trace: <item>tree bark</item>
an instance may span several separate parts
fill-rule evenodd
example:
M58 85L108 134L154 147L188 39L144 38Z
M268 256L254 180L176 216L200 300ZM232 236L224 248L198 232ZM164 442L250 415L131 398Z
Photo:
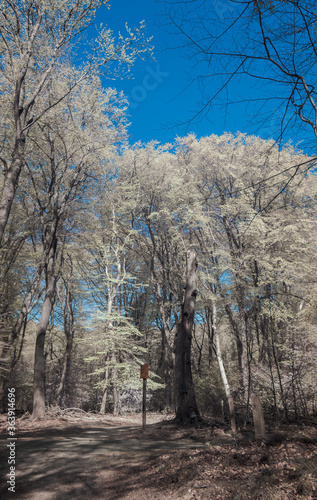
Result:
M63 398L65 404L65 393L67 395L69 379L69 375L71 362L71 357L73 345L74 331L74 321L73 306L72 301L73 299L71 289L71 283L65 281L66 291L66 301L63 313L64 317L64 330L66 337L66 348L64 357L62 373L59 385L56 392L55 398L55 402L61 404Z
M213 315L212 313L213 322L212 326L213 328L213 332L216 350L217 359L220 372L228 402L230 418L231 428L234 433L236 433L236 423L235 410L233 398L231 394L230 387L226 374L223 362L218 331L217 328L217 315L216 306L214 302L212 304Z
M162 292L158 277L155 271L154 260L154 253L151 259L151 278L155 295L158 302L162 323L161 333L162 337L162 345L160 366L162 369L164 377L164 410L169 412L172 408L172 397L173 377L174 371L172 371L172 350L170 342L171 333L169 324L171 313L171 300L167 300L166 293ZM154 250L156 250L155 240L149 225L149 228ZM163 260L159 257L160 262Z
M103 393L101 404L100 411L101 414L105 414L106 410L106 406L108 393L108 384L109 372L109 368L107 365L107 357L109 356L106 356L106 360L105 361L106 365L105 370L105 379Z
M118 376L117 363L116 356L114 351L112 351L111 359L112 361L112 368L113 390L113 397L114 405L113 414L116 415L120 415L121 413L120 395L120 391L118 387Z
M6 364L7 360L8 362L7 356L10 349L18 337L20 333L25 320L29 312L29 309L34 296L42 274L42 265L40 265L38 270L37 275L27 296L24 302L19 315L7 339L3 344L1 348L1 353L0 355L1 363Z
M65 390L67 392L67 386L69 385L67 382L69 375L71 359L71 355L73 342L73 332L67 336L67 342L66 347L63 364L62 372L60 382L56 392L55 399L55 403L61 404L63 399L65 405Z
M57 245L57 237L54 229L51 239L46 268L46 280L45 297L42 309L40 320L38 324L35 350L34 367L34 386L33 409L32 417L38 419L44 418L45 414L45 356L44 351L46 330L48 326L51 313L53 306L53 302L54 298L56 281L55 274L55 265Z
M25 138L16 139L12 156L11 166L5 171L5 176L0 205L0 247L4 234L5 230L9 217L12 205L15 195L18 184L20 174L22 170L24 164L25 148Z
M197 292L197 261L195 252L189 250L187 254L186 275L186 281L184 301L182 305L181 318L177 330L175 354L175 364L177 391L177 402L176 419L183 423L188 422L193 415L199 417L195 394L191 368L191 353L192 331L194 320L195 305Z
M42 266L40 264L37 275L27 296L24 302L20 313L5 342L2 343L0 354L1 371L0 372L0 409L5 407L6 401L5 385L14 366L15 360L10 356L10 352L18 339L23 326L27 321L27 317L30 310L30 306L39 283L42 272Z
M167 332L163 325L162 338L162 366L164 374L164 381L165 385L164 392L164 410L169 412L172 408L172 385L171 368L170 370L171 364L170 359L171 355L169 342L168 337L169 330Z

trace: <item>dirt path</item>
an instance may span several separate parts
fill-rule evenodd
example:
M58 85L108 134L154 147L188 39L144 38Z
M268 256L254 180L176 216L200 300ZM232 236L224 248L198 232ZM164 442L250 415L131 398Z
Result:
M1 466L2 480L0 490L0 499L37 500L73 500L77 499L134 500L270 500L317 499L317 431L315 425L288 427L271 436L266 442L257 442L250 435L234 439L229 432L208 425L202 428L180 429L170 423L159 422L160 417L151 417L145 433L141 429L139 416L120 418L107 417L90 419L78 418L72 421L59 418L37 422L21 419L17 423L16 460L16 493L9 492L7 481L9 452L5 416L0 423Z
M78 424L69 423L63 427L46 425L44 429L25 429L17 432L16 451L16 493L8 492L5 477L9 470L8 461L7 438L1 439L1 470L2 476L0 494L1 498L12 498L24 500L61 500L83 498L106 499L113 500L124 498L132 491L143 487L145 485L137 484L136 473L157 457L169 453L192 448L199 449L206 445L182 439L175 441L170 439L166 441L158 439L159 431L157 424L148 426L145 434L138 425L120 426L101 421L96 423L87 422Z

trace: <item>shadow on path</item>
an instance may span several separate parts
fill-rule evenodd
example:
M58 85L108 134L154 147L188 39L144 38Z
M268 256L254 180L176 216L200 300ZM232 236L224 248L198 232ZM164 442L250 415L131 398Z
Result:
M137 473L149 466L149 462L159 455L192 448L204 448L204 444L185 441L158 441L147 438L143 432L135 427L106 427L87 424L87 428L77 426L73 426L61 429L55 428L48 428L39 431L27 432L17 435L16 450L16 494L9 492L7 482L9 469L8 458L7 439L1 439L1 472L2 476L0 494L2 499L11 498L26 500L48 500L85 499L93 498L97 499L118 500L125 497L128 492L140 488L151 487L151 479L149 474L148 484L137 485ZM152 437L155 426L149 426L152 430ZM150 498L161 498L154 495Z

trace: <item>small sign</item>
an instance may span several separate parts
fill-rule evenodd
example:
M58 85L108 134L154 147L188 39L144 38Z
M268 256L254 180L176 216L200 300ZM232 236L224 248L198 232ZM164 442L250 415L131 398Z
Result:
M141 369L140 376L141 379L147 379L149 376L149 365L147 364L143 364L145 365L141 365Z

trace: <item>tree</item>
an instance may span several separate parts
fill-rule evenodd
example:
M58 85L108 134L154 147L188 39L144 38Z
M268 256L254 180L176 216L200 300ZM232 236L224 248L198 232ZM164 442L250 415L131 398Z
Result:
M161 338L160 359L158 365L158 372L163 378L165 386L163 407L168 411L174 406L177 389L175 387L175 351L174 347L175 326L179 319L183 295L182 291L186 248L188 241L186 215L189 209L188 205L191 199L191 183L187 180L188 175L182 170L183 165L177 161L177 157L171 153L169 145L161 146L157 143L153 142L146 145L137 144L132 148L127 149L116 162L119 172L116 187L130 199L131 224L136 234L135 243L138 253L138 258L142 258L143 264L141 269L140 280L144 280L151 288L152 294L158 310L158 318L156 322L160 330Z
M91 24L98 8L108 4L108 0L66 0L62 2L22 1L12 3L7 0L0 0L0 81L3 86L2 101L7 102L6 115L9 120L5 129L9 126L14 131L5 148L5 154L1 154L4 178L0 206L0 245L4 233L18 185L20 175L26 160L26 147L30 129L53 108L69 96L78 85L100 71L108 78L118 75L123 65L130 67L138 55L149 50L144 36L142 25L134 31L127 29L127 38L120 35L117 42L109 29L103 29L87 61L79 71L69 71L68 85L64 86L62 91L56 87L57 93L52 92L52 83L57 76L65 71L65 54L71 52L73 39L79 40L83 33Z
M41 283L43 268L43 262L32 241L32 237L38 232L38 222L32 215L32 205L23 194L24 182L22 182L22 188L17 197L17 203L12 211L6 234L0 252L0 280L1 284L0 291L0 316L1 324L0 363L0 406L4 407L6 398L5 385L13 370L20 359L24 343L26 328L31 312L35 310L41 294L42 287Z
M72 400L87 409L109 409L113 395L114 411L119 411L122 391L128 389L131 396L139 386L138 365L145 360L151 364L151 372L160 376L167 386L155 400L156 407L168 406L176 393L178 419L185 421L211 409L215 417L230 419L233 429L250 419L249 402L254 394L260 397L265 411L278 419L300 418L313 412L316 381L316 296L315 264L316 176L306 170L312 160L289 145L280 149L274 142L239 134L197 138L193 135L177 139L173 145L161 146L155 143L117 149L124 134L124 103L111 91L103 92L95 80L89 88L84 83L31 130L29 138L36 147L30 148L2 249L14 265L4 264L2 270L10 269L8 292L2 320L12 328L22 311L22 330L7 352L13 360L21 357L9 380L23 376L23 362L30 362L28 328L37 329L34 321L26 325L29 310L38 301L32 320L42 316L48 323L44 336L37 341L37 358L44 369L37 371L40 402L43 406L43 370L48 375L48 403L72 380ZM74 305L80 302L83 311L74 318ZM52 248L52 227L56 228L54 235L56 247ZM23 281L15 279L15 272L23 276Z
M252 103L256 120L255 124L259 126L259 113L265 113L261 126L270 137L278 132L277 138L282 139L287 131L295 130L296 126L304 125L303 132L311 130L317 136L316 119L317 115L316 98L316 77L317 49L316 26L317 14L315 2L311 0L294 0L270 1L254 0L238 2L230 0L223 6L211 5L203 0L196 0L192 2L178 2L172 9L167 2L168 15L171 21L185 41L188 56L195 66L191 74L191 85L199 84L202 91L202 103L195 117L204 116L216 105L228 106L243 101ZM236 84L242 81L247 94L241 88L239 97L236 91Z
M199 415L195 394L192 375L191 356L192 332L194 321L195 305L197 293L197 267L198 265L195 252L189 250L187 254L186 273L186 282L180 320L177 329L175 344L175 373L177 393L176 418L181 422L187 422L192 419L196 419Z
M41 239L44 258L45 276L45 293L40 319L38 324L34 366L34 398L33 417L43 418L45 410L45 358L44 354L45 336L54 302L58 274L55 269L58 256L62 258L65 243L71 236L74 224L75 212L81 205L83 192L88 198L88 186L96 182L95 175L102 179L104 163L110 160L114 152L115 142L121 140L124 129L122 102L122 98L117 98L113 91L103 91L99 82L94 79L91 86L85 82L79 86L66 101L57 106L38 122L34 131L39 133L32 135L32 141L37 147L27 163L30 189L34 194L34 199L41 222ZM112 112L117 122L112 122Z
M59 289L57 287L57 296L61 306L66 344L60 380L54 398L56 403L61 403L62 400L67 401L70 391L70 375L71 361L75 331L75 307L74 272L73 257L68 254L65 260L67 261L67 268L64 262L62 264L62 277L64 292L64 297L62 297Z
M133 244L134 232L133 228L129 227L129 221L124 215L126 202L114 188L113 183L109 182L100 194L94 204L92 223L80 237L84 252L77 256L82 262L85 280L92 291L92 306L95 317L91 320L93 324L93 333L90 338L85 340L95 352L91 356L87 357L86 361L97 363L97 367L90 375L103 375L102 380L97 382L96 387L102 390L100 412L105 414L109 393L109 387L112 386L114 414L120 414L120 390L130 383L131 375L135 373L140 364L139 357L146 353L142 345L142 335L129 316L129 309L125 295L129 296L138 285L135 276L127 271L127 262L130 256L130 249ZM98 220L97 225L95 220L96 216Z
M214 136L197 140L192 136L182 139L187 150L187 166L195 175L200 203L192 213L192 228L199 244L201 266L205 271L200 278L211 295L206 294L206 304L216 294L218 304L227 316L236 340L236 352L243 396L243 405L246 411L251 392L259 390L263 383L260 376L261 346L267 337L266 332L261 339L259 326L268 310L272 322L273 346L270 339L270 351L276 370L273 383L280 387L282 403L285 407L285 375L281 375L286 359L280 350L280 334L285 345L291 322L295 320L298 309L289 295L308 297L305 283L309 278L306 272L313 273L311 266L313 247L310 228L313 220L309 214L314 205L315 177L306 173L306 166L310 159L297 153L290 146L281 151L274 145L274 141L262 141L258 138L239 135L235 137L226 134L220 137ZM301 180L300 186L294 187L294 171ZM269 289L270 306L266 301Z
M161 358L169 360L164 340L174 334L172 319L180 320L179 307L182 301L183 263L184 248L194 248L200 255L201 269L199 280L204 293L199 300L198 309L207 309L211 321L210 344L216 355L234 427L234 409L232 396L243 411L244 421L248 418L250 397L262 384L259 374L258 350L263 348L259 325L267 286L274 287L275 293L281 294L280 311L285 308L282 298L285 293L283 282L304 283L303 273L294 278L294 259L301 259L310 224L310 216L302 214L304 225L300 228L296 224L292 230L293 244L283 245L280 241L284 225L290 229L290 211L293 204L297 219L299 215L299 191L294 192L294 173L301 179L301 189L313 187L313 178L306 174L312 159L298 153L290 146L280 151L273 141L262 141L258 138L239 134L235 136L226 133L222 137L212 136L198 140L193 135L177 140L175 146L166 148L152 144L127 149L116 162L119 172L114 185L115 192L120 192L125 205L131 213L128 218L135 233L134 244L138 251L136 262L141 258L146 264L139 279L145 282L151 275L152 294L159 311L162 336ZM226 336L229 327L236 346L233 362L228 363L229 353L221 353L222 345L234 343L222 338L224 317L226 316ZM278 373L272 374L274 384L283 389L279 376L281 366L276 355ZM283 330L277 320L275 324L276 340ZM206 317L197 315L197 333ZM204 346L202 342L199 355L201 360ZM170 381L163 373L166 385ZM283 261L283 272L278 268ZM289 248L294 249L294 254L289 253ZM216 300L218 312L213 307ZM293 235L296 225L297 235Z

